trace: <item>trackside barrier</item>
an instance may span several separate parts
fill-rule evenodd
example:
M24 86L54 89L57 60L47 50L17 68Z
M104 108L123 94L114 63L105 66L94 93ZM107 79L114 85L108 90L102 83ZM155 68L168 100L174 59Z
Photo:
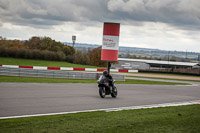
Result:
M75 71L91 71L95 72L93 71L98 71L103 72L104 70L108 70L107 69L91 68L81 68L65 67L56 67L40 66L26 66L10 65L1 65L0 63L0 67L4 67L15 68L26 68L30 69L45 70L60 70ZM134 70L120 69L110 69L111 72L138 72L138 70Z
M97 73L89 73L81 72L63 71L50 70L34 69L25 68L7 67L0 67L0 75L9 76L14 76L31 77L42 77L55 78L59 78L76 79L98 79L101 74ZM114 80L119 81L125 81L125 76L123 75L112 74Z

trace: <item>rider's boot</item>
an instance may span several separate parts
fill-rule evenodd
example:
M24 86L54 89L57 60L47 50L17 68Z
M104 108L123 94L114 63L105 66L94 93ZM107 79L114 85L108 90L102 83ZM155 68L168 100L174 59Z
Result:
M112 94L113 90L113 86L110 86L110 91Z

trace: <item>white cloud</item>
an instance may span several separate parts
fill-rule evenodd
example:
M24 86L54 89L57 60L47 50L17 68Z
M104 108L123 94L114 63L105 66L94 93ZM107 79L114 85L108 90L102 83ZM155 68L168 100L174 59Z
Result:
M200 46L199 48L200 42L200 38L193 39L196 38L191 35L195 33L195 37L200 36L200 32L194 31L190 31L190 34L187 33L187 31L180 29L176 29L176 28L166 24L162 23L158 23L148 22L149 23L144 23L144 26L138 27L139 26L122 25L121 27L121 31L120 44L128 46L138 47L155 48L163 49L168 50L181 50L186 51L184 50L199 52L200 50Z

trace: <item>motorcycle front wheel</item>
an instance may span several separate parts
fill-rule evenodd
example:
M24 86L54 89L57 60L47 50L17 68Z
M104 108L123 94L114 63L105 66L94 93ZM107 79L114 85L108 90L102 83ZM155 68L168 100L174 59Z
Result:
M105 94L106 95L104 87L99 87L99 94L101 98L105 98Z
M117 97L118 91L117 93L117 89L114 85L113 90L111 94L112 97L115 98Z

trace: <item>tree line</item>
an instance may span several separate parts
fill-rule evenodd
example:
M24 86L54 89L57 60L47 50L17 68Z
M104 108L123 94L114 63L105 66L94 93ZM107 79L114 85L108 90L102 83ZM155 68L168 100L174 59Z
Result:
M3 57L23 58L28 59L52 60L55 61L64 61L72 63L87 65L102 66L106 66L106 63L101 61L100 59L101 55L101 47L96 48L87 52L76 50L73 47L54 40L49 37L39 37L33 36L35 37L32 37L28 40L24 41L16 40L9 40L5 38L1 37L0 38L0 56Z

